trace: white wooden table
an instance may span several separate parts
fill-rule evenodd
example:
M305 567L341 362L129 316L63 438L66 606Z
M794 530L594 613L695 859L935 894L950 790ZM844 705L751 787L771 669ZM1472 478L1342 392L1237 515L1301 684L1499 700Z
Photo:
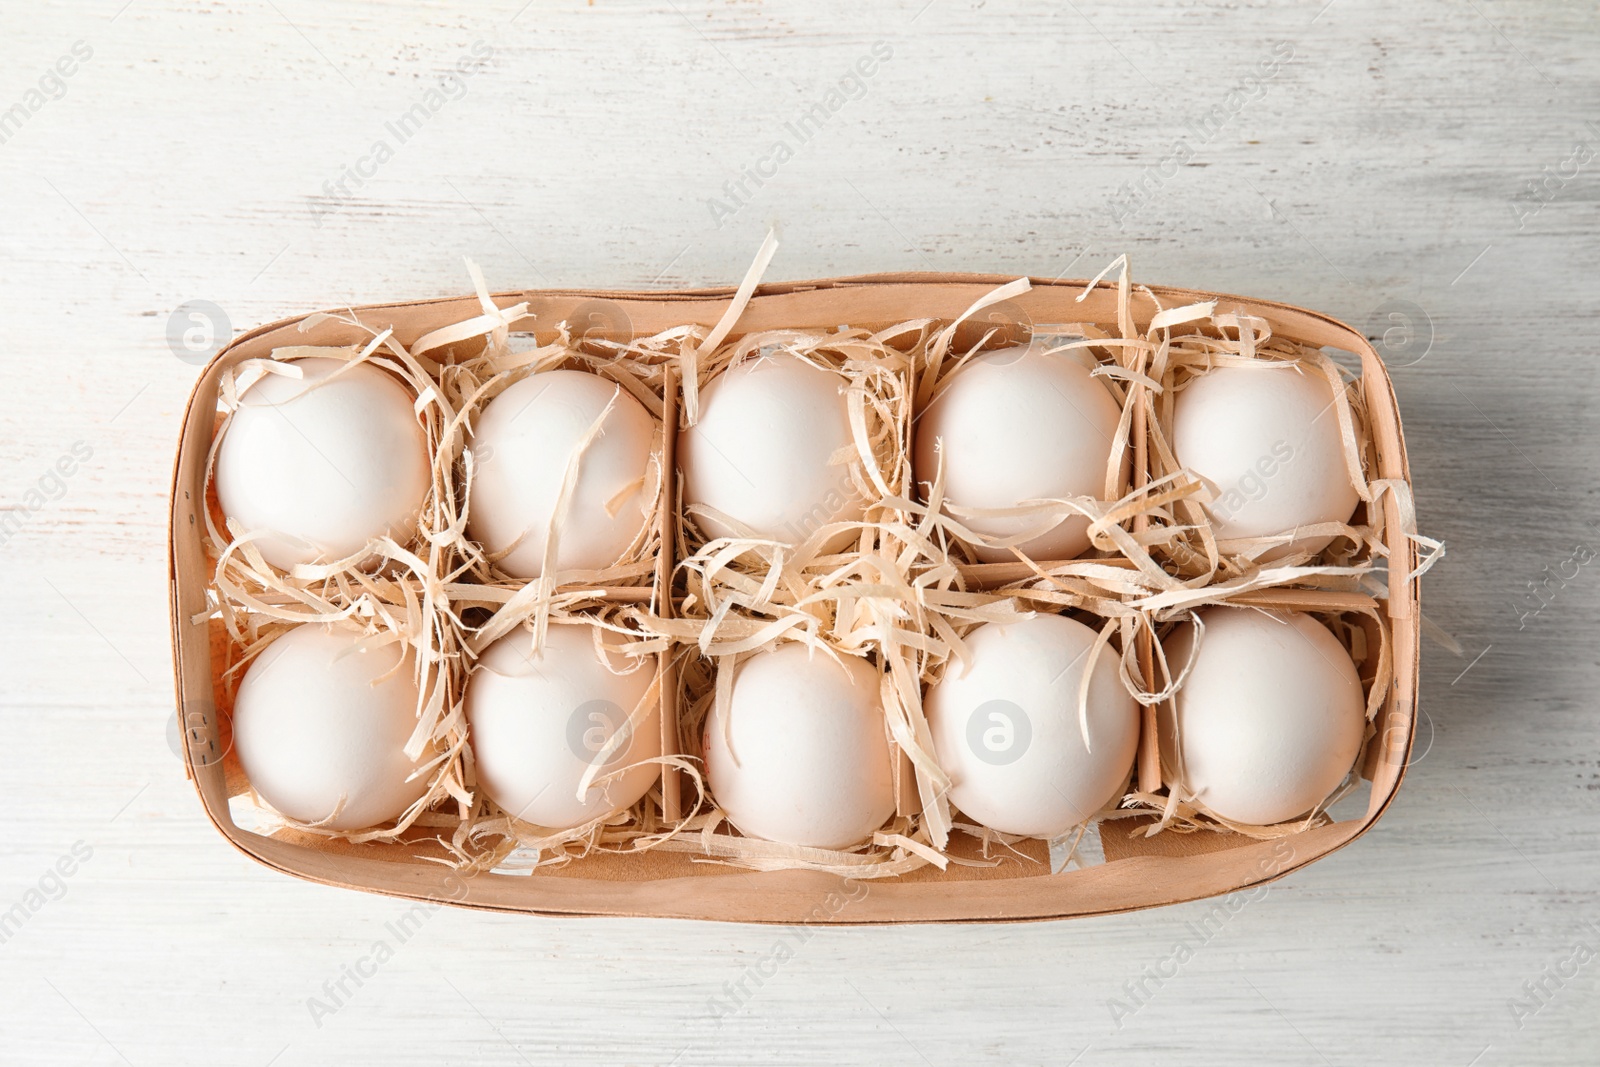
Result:
M768 3L511 3L473 14L400 4L100 2L0 13L0 354L0 503L17 508L0 535L0 702L5 724L0 910L24 906L0 946L0 1061L49 1064L741 1063L1592 1063L1600 1046L1598 882L1600 576L1583 559L1600 540L1595 457L1600 261L1600 39L1593 6L1466 0L1281 4L929 3L804 8ZM1423 602L1463 651L1426 648L1420 756L1392 811L1368 838L1272 888L1117 1020L1111 1002L1166 958L1204 903L1118 918L1026 926L820 930L720 1024L709 1005L787 936L775 930L653 921L556 921L440 910L328 1018L307 1007L383 938L399 902L304 884L250 864L211 830L173 752L163 514L180 409L196 371L168 344L169 316L188 300L214 301L236 330L308 308L464 292L469 255L496 286L675 286L736 281L771 224L783 230L771 279L917 268L1086 276L1127 250L1141 280L1284 298L1388 333L1425 529L1450 543Z

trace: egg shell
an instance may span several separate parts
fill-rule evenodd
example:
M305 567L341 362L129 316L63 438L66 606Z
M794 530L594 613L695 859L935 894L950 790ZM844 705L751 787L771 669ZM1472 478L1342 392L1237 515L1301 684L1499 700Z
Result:
M1303 816L1329 796L1350 770L1365 738L1366 722L1361 680L1348 652L1327 628L1309 615L1260 612L1243 608L1211 607L1199 613L1204 629L1196 654L1194 625L1182 624L1162 642L1167 661L1176 674L1194 659L1190 672L1173 701L1163 706L1158 719L1164 777L1181 782L1213 814L1242 824L1269 825Z
M646 493L657 423L640 402L606 378L580 370L558 369L535 373L509 386L486 405L475 421L471 448L476 465L469 496L468 534L493 555L511 549L497 564L509 575L524 579L540 578L548 536L570 462L581 441L610 405L599 433L582 451L569 509L558 527L555 570L597 570L614 565L641 534L655 501Z
M965 637L970 664L951 661L942 680L929 685L924 704L939 764L951 776L950 800L969 818L1004 833L1053 838L1094 816L1116 798L1129 777L1137 746L1139 719L1137 703L1118 678L1117 652L1107 645L1094 660L1088 694L1087 719L1090 746L1085 746L1078 712L1079 692L1097 634L1084 624L1062 616L1041 614L1018 622L980 624Z
M595 648L596 627L589 624L551 625L542 648L535 652L530 632L517 631L488 646L466 684L465 704L478 785L514 818L546 828L566 829L635 804L659 777L659 764L645 762L661 755L660 707L658 701L603 763L597 777L623 771L617 778L591 785L581 800L577 791L584 773L617 731L628 731L629 718L649 690L656 673L653 659L640 664L622 654L618 637L600 630L612 667Z
M335 830L352 831L392 822L427 791L426 775L408 780L419 766L402 751L417 725L418 690L410 648L396 643L374 647L357 632L312 623L299 625L276 639L251 662L240 683L232 715L233 743L246 776L260 797L279 812L306 823L323 823L344 800L339 816L323 825Z
M224 433L216 458L215 483L222 512L248 531L270 531L270 536L253 541L269 564L287 570L300 563L327 562L356 554L373 538L388 535L404 546L415 537L417 518L431 484L427 437L413 410L413 397L395 378L377 367L322 356L293 361L303 378L268 373L244 391ZM348 367L335 380L327 381L339 369Z
M1175 395L1172 444L1176 460L1210 482L1216 498L1208 507L1218 538L1230 539L1289 534L1303 526L1332 521L1348 522L1359 500L1344 457L1332 387L1321 373L1310 367L1263 361L1259 366L1220 366L1194 379ZM1330 537L1297 538L1258 557L1266 562L1300 551L1316 553L1328 545Z
M846 463L832 461L837 454L853 447L844 378L790 353L761 354L724 370L702 390L698 422L680 433L678 446L685 504L711 507L760 537L793 544L803 542L824 525L861 519L865 503L854 487ZM696 515L695 522L710 537L736 536L735 528L713 516ZM849 536L830 538L830 549Z
M715 707L707 722L705 742L708 779L713 799L742 834L799 846L842 849L862 844L895 812L891 762L880 695L881 674L873 665L850 656L840 662L797 643L753 654L738 666L727 708Z
M1109 391L1069 352L1049 352L1044 344L985 352L954 373L917 420L914 447L914 479L925 499L939 468L938 444L942 441L946 501L961 507L995 509L1017 507L1027 501L1104 494L1107 468L1118 430L1120 409ZM1089 548L1088 519L1074 515L1016 546L1034 560L1075 559ZM986 516L959 519L975 533L991 538L1013 537L1037 526L1035 518ZM980 562L1014 561L1012 549L973 545Z

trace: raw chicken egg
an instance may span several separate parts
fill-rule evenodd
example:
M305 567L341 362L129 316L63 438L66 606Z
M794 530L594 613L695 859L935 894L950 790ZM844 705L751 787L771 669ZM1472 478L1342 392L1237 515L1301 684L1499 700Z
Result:
M313 356L292 362L302 378L268 373L244 391L226 429L216 457L215 482L222 512L248 531L270 532L254 542L267 562L285 571L300 563L329 562L359 553L371 539L387 535L404 546L415 534L417 517L432 482L426 436L413 410L413 399L395 378L371 364L348 365L344 360Z
M1232 539L1291 534L1302 526L1349 519L1359 499L1346 465L1331 385L1321 373L1309 367L1263 361L1257 366L1218 367L1190 381L1174 399L1172 447L1177 461L1210 482L1216 498L1208 507L1219 539ZM1330 542L1330 536L1289 540L1257 557L1267 562L1297 551L1318 552Z
M1214 815L1243 824L1270 825L1303 816L1332 793L1350 770L1364 740L1366 722L1361 681L1348 652L1325 626L1305 614L1270 613L1241 608L1213 607L1199 612L1204 629L1195 652L1195 626L1183 623L1162 644L1174 677L1188 665L1190 672L1173 701L1163 706L1159 718L1163 772L1168 781L1177 781Z
M839 374L813 365L791 353L762 354L721 372L702 392L698 422L680 433L679 452L686 505L712 508L758 537L792 544L803 542L824 525L860 519L865 504L854 488L845 459L853 443L843 379ZM710 537L737 536L737 530L714 515L696 514L697 525Z
M880 693L881 673L864 660L843 656L842 662L793 642L751 656L738 666L727 707L715 707L706 725L706 761L711 794L733 825L746 835L799 846L845 849L864 843L895 812L891 763Z
M629 719L650 689L656 673L652 661L641 664L622 655L617 637L589 624L550 625L543 647L535 651L530 633L520 630L489 645L466 683L465 703L478 782L490 798L514 818L548 828L568 829L636 803L658 778L659 765L648 762L662 754L658 701L634 728ZM617 778L591 785L580 800L577 787L591 764L603 756L597 778L623 771ZM625 736L608 753L605 748L619 731ZM597 632L605 646L603 654L594 644Z
M609 380L583 371L560 369L535 373L515 383L492 399L475 421L472 450L477 465L469 493L468 534L492 555L506 553L497 563L510 576L523 579L539 578L552 526L558 531L554 570L596 570L614 565L642 533L654 504L648 487L656 422L640 402ZM556 513L570 468L575 479L566 513L556 522Z
M971 661L965 666L952 658L942 680L929 686L924 705L940 766L951 776L950 800L971 819L1005 833L1052 838L1093 817L1117 797L1129 777L1137 746L1139 719L1137 703L1118 678L1117 653L1108 646L1090 663L1096 633L1082 623L1057 615L1037 615L1019 622L981 624L965 638ZM1087 708L1088 748L1079 719L1079 695L1085 672L1090 672Z
M233 742L247 778L260 797L278 811L297 820L348 832L394 821L427 791L426 777L411 777L421 764L406 757L403 749L417 726L418 687L414 675L414 659L407 646L395 642L374 647L357 632L304 623L282 634L253 660L240 683L233 712Z
M1108 465L1119 426L1120 408L1110 392L1074 357L1041 344L996 350L978 355L953 374L918 419L915 433L914 478L925 495L930 489L943 456L946 501L961 508L988 509L1016 508L1028 501L1081 496L1100 497L1104 492ZM1034 560L1072 559L1088 549L1088 519L1074 514L1016 546ZM1010 538L1037 528L1040 520L1023 517L978 516L957 520L985 538ZM1016 559L1011 549L973 545L980 561L996 562Z

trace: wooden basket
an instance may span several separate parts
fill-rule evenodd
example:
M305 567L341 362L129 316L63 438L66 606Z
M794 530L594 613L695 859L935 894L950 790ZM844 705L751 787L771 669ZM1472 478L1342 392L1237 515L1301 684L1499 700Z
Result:
M233 339L202 372L187 405L174 471L170 535L171 601L178 711L184 736L186 769L213 824L237 848L263 864L312 881L408 898L495 910L557 915L635 915L791 924L1039 920L1129 911L1242 890L1276 879L1345 845L1375 824L1400 786L1415 732L1420 624L1417 556L1393 493L1382 496L1381 534L1389 552L1387 614L1393 641L1393 679L1358 767L1372 785L1366 814L1270 841L1212 832L1132 837L1115 824L1103 834L1106 863L1051 874L1043 841L1018 846L1042 863L926 868L898 877L859 883L809 871L750 873L668 852L592 856L530 875L483 873L469 877L421 858L410 844L353 844L284 831L266 837L234 824L228 800L249 788L228 749L228 715L218 678L224 634L219 623L205 621L210 564L203 548L206 454L215 430L218 381L226 367L288 345L341 345L364 342L368 335L328 318L301 333L301 317L263 326ZM914 273L770 284L759 287L738 322L735 335L778 328L832 329L843 323L875 330L916 318L952 320L1011 276ZM1237 310L1271 321L1275 334L1304 344L1342 349L1360 356L1364 395L1376 445L1375 478L1410 480L1394 391L1382 362L1361 333L1325 315L1293 306L1214 293L1154 287L1165 308L1216 299L1220 310ZM495 294L500 307L526 300L539 325L590 316L597 302L640 337L683 324L713 325L726 311L733 289L670 292L536 291ZM1086 282L1031 279L1033 288L1011 302L1033 322L1116 322L1116 287L1102 283L1078 303ZM353 308L364 325L393 329L402 344L482 312L476 296ZM1283 588L1234 600L1293 610L1342 611L1341 594ZM670 751L682 751L676 723L676 687L669 684L662 717ZM1133 318L1147 324L1156 309L1147 294L1134 292ZM671 606L662 580L674 561L664 557L658 575L657 604ZM671 774L663 789L670 806L678 784ZM541 344L554 339L553 329L537 329Z

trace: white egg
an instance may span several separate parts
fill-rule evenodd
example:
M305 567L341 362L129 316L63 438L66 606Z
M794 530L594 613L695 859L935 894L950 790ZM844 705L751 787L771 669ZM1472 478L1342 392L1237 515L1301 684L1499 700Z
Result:
M602 631L611 667L594 646L595 626L551 625L543 648L534 652L531 634L520 630L491 644L467 680L465 703L478 782L488 796L516 819L547 828L566 829L635 804L659 777L659 764L645 762L662 754L658 701L636 728L628 728L630 717L650 688L656 673L653 659L629 670L637 661L623 656L616 636ZM608 782L592 785L580 801L577 788L588 768L619 730L626 735L601 766L599 776L625 771Z
M272 531L270 536L254 542L270 565L287 570L299 563L326 562L358 553L372 539L386 534L404 546L416 535L416 520L432 481L426 436L413 410L413 397L391 375L367 363L348 368L331 382L322 383L347 363L334 358L314 357L294 361L303 379L269 373L244 391L227 427L216 458L215 483L222 512L248 530Z
M1013 623L980 625L967 636L970 666L951 661L942 680L929 686L924 705L940 765L952 779L949 798L962 813L984 825L1006 833L1052 838L1094 816L1115 799L1128 778L1137 747L1139 716L1137 703L1118 678L1117 652L1108 646L1097 655L1090 678L1087 708L1089 747L1085 746L1078 712L1079 692L1097 634L1082 623L1057 615L1040 615Z
M276 810L302 822L321 823L338 809L338 816L324 825L337 830L359 830L393 821L426 792L426 776L410 778L419 766L402 751L417 725L418 689L413 672L415 662L407 647L396 643L364 649L360 633L304 623L278 637L252 661L239 685L232 720L234 745L246 776L260 797Z
M1309 615L1260 612L1243 608L1213 607L1199 613L1205 628L1195 654L1193 625L1181 625L1162 643L1167 660L1175 675L1193 658L1191 671L1173 702L1164 705L1159 716L1163 771L1169 781L1176 779L1215 815L1239 823L1268 825L1299 817L1327 798L1349 772L1364 740L1366 723L1361 681L1348 652L1328 629Z
M1330 382L1313 369L1265 363L1260 366L1218 367L1190 381L1174 399L1172 447L1177 461L1209 481L1217 498L1208 506L1218 538L1229 539L1286 534L1306 525L1349 519L1359 499L1345 462ZM1300 538L1259 556L1266 562L1297 551L1318 552L1329 543L1330 537Z
M507 388L484 407L473 429L472 452L477 465L469 497L468 534L492 554L509 551L498 563L507 574L524 579L538 578L564 480L579 445L610 404L599 433L580 453L570 507L560 524L555 564L556 571L601 569L615 564L640 535L655 505L648 492L656 421L642 404L610 380L582 371L559 369L532 374Z
M946 501L961 508L1010 509L1031 500L1104 495L1107 468L1121 413L1112 394L1067 352L1051 353L1042 345L997 350L976 356L950 378L916 422L913 477L925 497L939 467L938 445L942 442ZM1042 561L1074 558L1088 549L1088 519L1074 515L1016 546L1031 558ZM1037 519L994 517L960 518L973 532L992 539L1015 536L1037 527ZM1016 559L1010 548L973 546L979 559L988 563Z
M895 812L891 760L880 694L881 672L865 661L847 656L840 662L795 642L754 654L738 666L727 708L715 708L707 722L705 739L708 780L713 799L743 834L793 845L845 850L863 843Z
M722 372L702 390L698 423L679 434L679 455L685 504L711 507L761 537L788 543L801 543L824 525L861 519L865 504L854 488L846 463L831 460L853 444L843 377L784 352L754 357ZM696 517L697 524L710 537L734 535L734 529L713 517Z

